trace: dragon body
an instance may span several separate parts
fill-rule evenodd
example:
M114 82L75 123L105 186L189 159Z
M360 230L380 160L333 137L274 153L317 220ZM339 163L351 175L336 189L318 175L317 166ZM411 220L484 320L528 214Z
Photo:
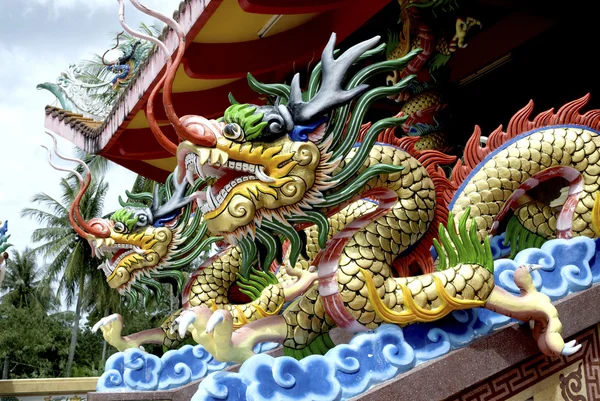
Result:
M249 75L249 86L272 100L268 105L232 104L218 121L196 116L177 117L170 108L166 113L183 141L177 146L170 145L149 116L152 129L160 143L177 157L177 168L166 186L166 194L146 194L150 207L127 205L108 219L81 220L77 198L72 208L72 222L78 233L87 238L97 254L127 248L110 257L105 271L110 286L125 292L150 283L143 280L168 277L174 268L190 263L213 242L220 250L188 277L182 300L183 307L160 328L122 337L123 322L117 314L97 322L106 340L121 350L151 341L174 345L189 337L219 360L241 362L252 356L256 343L267 341L282 342L288 355L298 357L325 352L333 345L328 333L334 326L358 333L388 322L401 325L434 321L456 310L481 306L524 321L535 320L534 335L542 352L549 355L572 354L581 346L563 341L558 313L548 297L535 291L530 272L540 266L522 265L513 277L522 294L515 296L494 285L493 262L488 237L507 228L515 238L510 245L525 247L541 238L593 235L593 201L596 188L600 111L578 114L586 99L528 120L532 105L514 117L505 133L499 128L482 147L479 129L470 140L463 161L458 161L449 180L440 166L455 162L455 158L437 151L417 149L418 137L395 138L394 129L407 121L406 114L363 125L364 113L375 100L403 92L415 77L410 74L391 86L370 88L365 82L378 74L405 69L421 53L415 50L396 60L373 63L346 78L349 68L364 58L383 51L376 38L355 45L335 59L333 34L310 78L307 91L302 93L297 75L289 85L260 83ZM169 60L163 86L163 101L167 105L177 63ZM166 17L162 19L178 33L178 25ZM543 187L559 188L548 196ZM175 62L183 55L183 38ZM432 246L436 248L436 262L429 251ZM149 105L159 90L157 86L150 96Z
M449 14L450 10L434 2L424 2L416 0L397 0L400 7L399 30L389 32L386 59L391 60L403 57L411 50L422 49L421 53L416 56L405 68L396 70L386 77L387 84L392 86L411 73L417 75L417 80L410 85L406 91L388 97L401 104L401 113L409 117L402 127L405 135L419 136L420 140L415 143L415 148L419 150L435 149L442 151L450 150L447 128L449 121L447 109L448 105L445 99L442 80L434 75L447 64L454 52L467 46L466 39L468 33L474 26L481 26L480 22L472 17L457 17L453 19L454 24L449 34L439 28L438 14Z

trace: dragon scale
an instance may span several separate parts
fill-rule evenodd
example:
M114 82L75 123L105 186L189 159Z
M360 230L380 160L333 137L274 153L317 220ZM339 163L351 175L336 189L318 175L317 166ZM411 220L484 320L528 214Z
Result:
M469 208L470 212L469 221L476 225L479 237L483 238L489 234L498 213L513 193L529 179L549 169L559 166L573 168L581 177L583 185L573 212L572 230L574 235L596 237L592 222L592 213L597 192L600 185L600 136L596 130L597 118L593 112L581 116L577 112L589 100L587 96L565 106L555 114L550 111L541 114L533 122L527 121L533 108L532 102L518 113L511 122L507 133L498 130L490 136L487 147L475 147L480 135L477 129L466 148L473 149L474 160L466 163L472 165L477 161L477 166L472 168L461 164L454 168L454 174L460 178L462 172L471 170L466 178L457 180L460 187L450 205L452 212L459 217ZM554 179L533 197L513 206L514 216L525 229L545 239L554 238L558 217L564 201L557 190L567 186L564 179ZM549 119L554 123L542 127L542 117ZM501 140L505 142L501 146L495 145ZM487 150L489 154L483 155L482 150ZM543 199L536 199L540 194Z

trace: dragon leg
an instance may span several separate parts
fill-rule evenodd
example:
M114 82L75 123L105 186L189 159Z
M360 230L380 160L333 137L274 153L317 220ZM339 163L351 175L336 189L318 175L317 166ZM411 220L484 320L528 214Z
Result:
M549 297L542 293L537 292L532 280L530 272L539 267L534 265L524 265L515 270L514 277L515 283L521 291L520 297L513 295L499 287L495 287L487 300L485 308L522 321L534 320L535 324L533 334L537 341L539 348L544 354L552 356L565 355L570 355L578 351L582 347L574 342L565 343L561 335L562 325L559 319L557 310L552 304Z
M116 348L121 352L130 348L137 348L144 344L158 344L171 348L182 342L185 339L177 334L170 333L169 328L170 321L174 320L179 314L181 310L170 316L161 327L143 331L126 336L122 335L124 325L122 316L118 314L113 314L103 318L93 326L92 332L96 332L99 328L101 330L104 338L108 343Z
M214 312L206 307L200 306L186 311L176 320L180 336L190 334L196 343L200 344L212 355L218 360L223 362L232 361L239 363L243 362L254 354L253 349L257 343L272 341L281 342L285 337L287 326L286 321L280 316L269 316L252 322L235 330L233 316L229 311L220 309Z

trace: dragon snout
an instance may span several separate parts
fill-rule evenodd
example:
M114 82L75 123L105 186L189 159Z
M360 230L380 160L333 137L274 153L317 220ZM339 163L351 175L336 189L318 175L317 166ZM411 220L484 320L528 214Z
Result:
M188 137L187 139L195 145L203 147L211 148L215 146L217 142L217 134L220 134L221 130L220 124L214 120L208 120L200 116L195 116L191 115L182 117L180 120L187 130Z
M111 228L107 220L99 218L92 218L88 223L90 229L90 233L94 235L95 237L100 238L108 238L111 232Z

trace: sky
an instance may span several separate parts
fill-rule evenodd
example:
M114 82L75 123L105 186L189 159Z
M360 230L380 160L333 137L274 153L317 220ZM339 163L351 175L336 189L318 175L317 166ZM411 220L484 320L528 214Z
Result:
M112 40L121 29L118 17L118 2L113 0L0 0L0 221L8 221L9 242L21 252L25 247L35 245L30 242L31 233L37 226L34 221L20 217L21 210L26 207L36 207L29 201L35 192L44 192L56 198L60 196L59 182L64 173L56 171L48 165L46 152L40 145L51 146L51 138L44 133L44 107L49 104L60 106L50 92L36 89L36 85L43 82L53 82L69 65L102 53L114 45ZM105 213L119 208L118 196L131 187L136 177L135 173L113 163L105 178L110 185L104 209ZM151 24L156 22L137 10L126 0L125 16L129 26L138 27L141 22ZM170 16L178 6L180 0L144 0L144 4ZM68 154L74 145L59 137L59 150Z

